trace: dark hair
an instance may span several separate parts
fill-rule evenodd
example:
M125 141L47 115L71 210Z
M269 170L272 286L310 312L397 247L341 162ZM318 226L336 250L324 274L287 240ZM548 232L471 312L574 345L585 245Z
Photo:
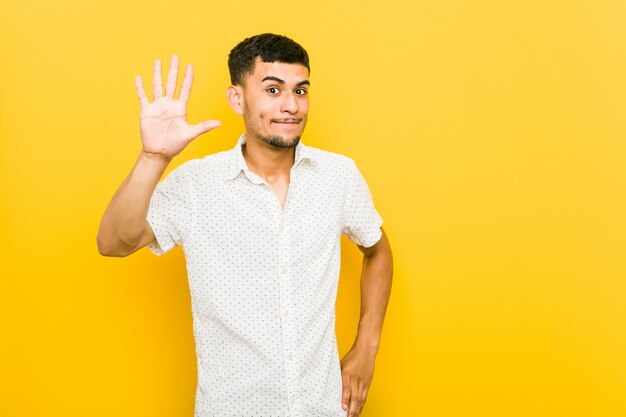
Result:
M302 64L310 71L308 54L304 48L294 41L285 36L268 33L257 35L245 39L232 49L228 58L228 65L232 84L237 85L242 85L245 78L253 72L257 57L263 62L270 62L293 63Z

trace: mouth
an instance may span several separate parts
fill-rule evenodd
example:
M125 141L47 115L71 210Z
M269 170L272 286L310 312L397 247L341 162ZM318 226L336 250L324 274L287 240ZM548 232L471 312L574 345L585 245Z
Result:
M296 131L300 129L301 124L303 120L301 119L290 118L288 119L272 119L271 122L276 125L279 129L287 131Z
M297 125L302 122L302 119L293 118L289 118L287 119L271 119L271 122L283 125L290 126Z

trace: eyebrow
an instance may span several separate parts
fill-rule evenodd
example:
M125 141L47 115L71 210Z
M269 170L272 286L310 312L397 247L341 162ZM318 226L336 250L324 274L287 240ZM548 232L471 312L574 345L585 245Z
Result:
M266 81L274 81L280 84L285 84L284 80L274 76L267 76L261 80L262 83ZM310 83L308 80L304 80L297 83L296 86L310 85Z

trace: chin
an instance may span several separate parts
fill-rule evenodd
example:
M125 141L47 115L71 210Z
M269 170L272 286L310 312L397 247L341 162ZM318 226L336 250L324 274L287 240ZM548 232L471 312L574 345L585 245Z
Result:
M291 138L285 138L281 136L277 135L270 136L260 137L264 142L276 148L292 148L296 147L300 140L300 136L296 136Z

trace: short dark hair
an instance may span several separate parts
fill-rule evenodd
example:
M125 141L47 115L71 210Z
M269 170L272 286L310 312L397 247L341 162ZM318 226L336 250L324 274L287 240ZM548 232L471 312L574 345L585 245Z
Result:
M263 62L273 62L302 64L310 73L309 59L306 50L300 45L291 39L285 36L268 33L257 35L245 39L232 49L228 58L228 65L232 85L243 85L245 78L253 72L257 57Z

